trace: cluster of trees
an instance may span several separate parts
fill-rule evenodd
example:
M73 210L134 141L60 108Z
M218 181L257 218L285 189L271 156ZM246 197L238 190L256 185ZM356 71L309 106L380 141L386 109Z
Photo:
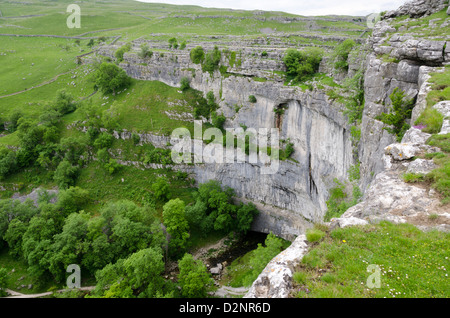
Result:
M209 72L212 74L214 71L219 69L219 65L221 60L221 52L216 45L213 50L207 53L206 54L204 50L201 46L197 46L191 50L190 55L191 61L195 64L202 64L202 70L205 72Z
M17 119L17 135L19 139L19 148L16 152L7 148L0 150L0 177L4 177L18 170L35 165L51 170L55 169L54 180L63 188L67 188L76 174L76 167L81 165L84 159L82 159L86 149L82 140L70 137L60 139L60 128L58 126L62 116L74 111L79 105L71 95L62 90L57 92L55 100L47 104L45 109L38 119L24 116Z
M22 202L10 199L0 201L0 248L7 245L11 254L26 261L30 275L38 282L53 280L61 284L65 281L67 265L78 263L87 274L96 277L97 285L92 297L197 297L204 297L211 282L210 275L202 263L194 260L190 254L186 254L189 245L190 229L195 226L205 235L214 230L224 233L235 232L244 233L249 230L253 217L259 212L252 204L232 204L233 192L230 188L223 189L217 181L211 181L200 186L196 198L195 204L188 206L179 198L170 200L163 206L162 223L155 208L147 205L141 206L126 200L106 203L94 216L82 210L91 201L89 192L78 187L71 187L58 193L56 203L51 203L52 197L45 191L40 192L37 204L30 200ZM182 289L177 288L176 284L165 280L162 275L165 269L165 264L169 258L179 261L179 271L178 284ZM163 185L168 180L162 180Z
M323 50L317 48L311 47L313 48L308 48L302 51L298 51L294 49L288 49L285 56L284 55L283 61L286 66L287 70L287 75L295 80L295 81L300 82L304 81L313 75L318 71L320 63L323 57Z
M180 44L178 44L178 40L177 39L173 37L174 38L170 38L168 42L169 42L169 48L178 49L182 50L185 49L186 45L187 45L186 41L184 41Z
M222 189L220 183L214 180L200 185L197 192L194 194L195 202L194 204L186 207L186 218L190 226L198 228L205 236L212 231L222 231L226 233L233 231L240 233L245 233L250 229L252 221L259 212L252 203L235 205L233 202L234 194L234 190L228 187Z

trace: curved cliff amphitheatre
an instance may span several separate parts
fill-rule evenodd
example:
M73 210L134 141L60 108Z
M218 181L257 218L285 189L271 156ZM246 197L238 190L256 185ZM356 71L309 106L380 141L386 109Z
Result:
M252 11L181 6L125 0L110 0L99 3L77 3L82 15L67 10L70 1L29 1L0 3L0 129L0 296L61 297L228 298L353 297L449 297L448 285L450 210L450 75L450 19L447 0L413 0L392 11L380 12L380 21L369 29L366 16L302 16L281 12ZM81 271L81 280L73 273L66 268L75 263ZM86 288L66 290L74 282ZM80 18L80 28L68 26Z

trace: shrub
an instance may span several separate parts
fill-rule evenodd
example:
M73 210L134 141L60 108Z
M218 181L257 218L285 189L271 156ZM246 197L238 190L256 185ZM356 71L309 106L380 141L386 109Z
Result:
M223 129L223 126L226 120L226 118L223 114L219 115L214 111L211 114L212 125L217 128L222 129Z
M254 103L258 102L257 101L256 97L254 95L250 95L249 98L249 102Z
M178 47L177 39L175 38L170 38L168 42L169 42L169 48L172 48L177 49Z
M182 79L181 77L180 83L180 87L182 91L185 91L190 88L190 82L189 78L185 77L183 77Z
M138 56L142 59L144 59L148 57L151 58L153 56L153 52L149 50L149 48L147 44L145 43L143 43L140 48L141 49L138 53Z
M413 100L405 100L405 93L401 90L399 88L395 88L391 95L389 96L392 102L392 110L389 114L384 113L375 118L379 120L386 124L391 126L382 128L386 130L390 133L393 134L397 137L397 141L401 141L405 133L410 127L410 125L406 123L407 119L411 118L411 114L414 104Z
M205 54L203 49L201 46L197 46L191 50L190 55L191 61L195 64L201 64L203 61L205 57Z
M346 39L338 45L336 47L331 57L331 60L335 69L340 70L347 71L348 69L348 58L349 54L353 48L356 44L354 40L350 39Z
M210 52L207 53L204 60L202 65L202 69L204 72L208 72L212 74L213 72L219 68L219 64L221 59L221 53L217 46L215 46L214 50Z
M131 44L127 44L121 47L115 52L115 56L118 62L122 62L123 61L123 57L125 52L129 52L131 49Z
M294 78L296 81L300 82L305 80L312 75L317 72L321 61L323 57L323 50L316 48L308 48L303 51L299 51L292 49L288 49L285 56L284 55L283 61L286 66L287 70L287 75Z
M345 185L338 180L334 179L335 186L330 189L330 194L329 198L326 203L328 209L325 216L325 220L328 221L332 218L341 216L348 208L350 206L345 200L348 196L345 190Z
M180 45L179 49L182 50L184 50L185 49L187 44L186 41L183 41Z

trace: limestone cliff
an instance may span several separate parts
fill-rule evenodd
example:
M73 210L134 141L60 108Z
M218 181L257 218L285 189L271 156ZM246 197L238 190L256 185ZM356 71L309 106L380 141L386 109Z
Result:
M132 77L145 80L158 80L172 86L179 86L182 77L189 77L192 87L205 93L212 91L219 101L220 111L228 118L224 127L280 128L281 139L292 141L295 151L291 160L281 161L279 172L273 175L261 175L261 164L199 164L188 168L198 182L215 179L233 188L242 200L251 201L258 205L262 213L255 222L254 229L267 232L272 231L283 237L292 239L314 223L323 221L329 189L333 186L333 179L347 180L350 166L360 162L360 189L366 193L373 179L385 169L383 158L386 147L395 142L395 138L382 128L386 126L375 117L389 111L391 104L389 96L397 86L417 102L413 115L413 120L423 111L427 75L438 67L450 61L448 38L434 39L413 31L418 23L412 23L410 29L407 22L443 10L446 1L440 0L431 1L416 0L384 15L384 19L377 24L368 40L354 39L363 45L363 51L352 53L348 72L337 73L323 60L321 71L333 77L338 82L352 76L359 70L364 71L364 91L365 105L362 117L360 142L355 153L347 118L343 114L343 106L328 97L326 90L317 86L308 89L286 85L279 73L285 70L282 58L289 44L272 34L269 42L268 37L249 40L233 36L212 37L208 42L189 43L185 50L169 50L165 42L137 40L132 42L133 49L124 55L124 60L120 65ZM201 66L190 62L189 51L200 44L207 52L217 46L235 54L234 60L227 54L222 54L221 64L227 68L225 74L217 70L212 74L202 71ZM136 53L143 41L152 49L166 52L155 52L151 58L140 59ZM114 52L125 43L118 42L113 45L100 48L98 54L114 58ZM439 27L448 26L448 19L439 22L433 21ZM277 115L274 110L281 106L286 109L282 115ZM250 94L256 97L257 103L248 102ZM397 18L407 14L411 16L398 22ZM262 47L266 50L266 55L261 55ZM321 40L327 40L326 36L320 35Z

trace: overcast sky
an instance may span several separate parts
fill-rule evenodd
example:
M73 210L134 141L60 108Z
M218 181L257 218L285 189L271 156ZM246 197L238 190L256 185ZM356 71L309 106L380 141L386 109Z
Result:
M408 0L311 0L228 0L141 0L137 0L143 2L152 2L174 4L181 4L198 5L203 7L218 8L224 8L253 10L257 9L267 11L281 11L301 15L358 15L365 16L371 13L376 13L388 10L396 9Z

